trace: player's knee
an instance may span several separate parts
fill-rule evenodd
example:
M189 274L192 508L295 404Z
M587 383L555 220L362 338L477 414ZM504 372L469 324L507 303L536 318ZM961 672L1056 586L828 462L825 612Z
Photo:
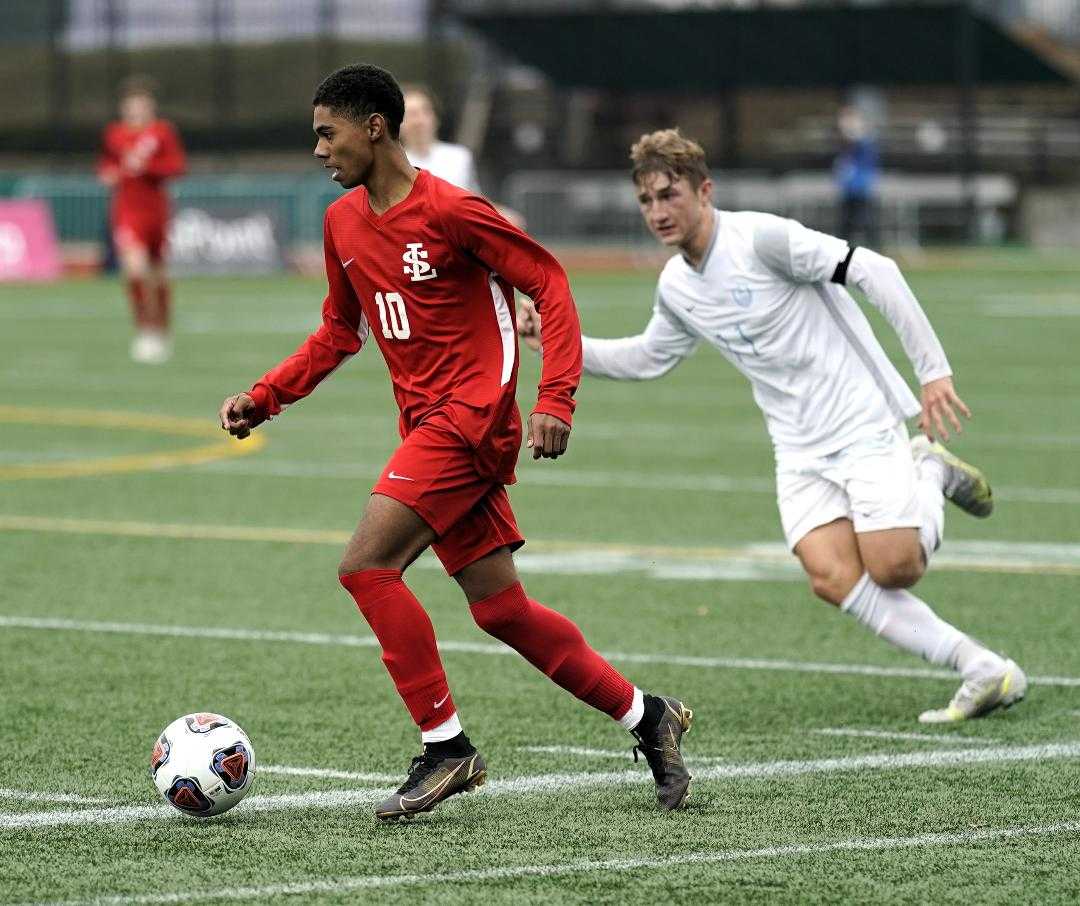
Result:
M847 564L836 564L831 568L815 571L809 575L811 589L816 596L828 603L838 606L845 600L848 594L858 581L861 574L855 569L848 568Z
M867 570L872 580L879 586L889 589L906 589L912 587L921 579L925 569L920 551L901 552L892 557L880 558L867 562Z
M367 570L380 569L402 569L401 565L391 558L381 555L376 551L364 545L350 545L343 555L338 567L338 579L350 574Z
M500 638L509 630L528 619L528 611L532 604L519 585L507 589L471 605L470 611L478 627L490 635Z

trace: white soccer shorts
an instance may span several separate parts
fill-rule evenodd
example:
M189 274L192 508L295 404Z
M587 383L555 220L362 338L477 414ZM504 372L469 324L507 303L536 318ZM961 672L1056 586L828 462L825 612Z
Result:
M787 545L791 550L811 530L840 518L850 518L857 533L905 527L918 528L922 521L917 495L917 473L911 452L907 426L900 422L895 428L858 440L836 452L819 457L780 456L777 461L777 500Z

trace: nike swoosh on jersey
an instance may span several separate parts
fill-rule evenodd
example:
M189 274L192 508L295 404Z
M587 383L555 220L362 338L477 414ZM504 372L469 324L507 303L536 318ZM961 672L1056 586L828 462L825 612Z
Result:
M392 480L415 481L415 479L413 478L400 475L391 470L389 474L388 473L388 478Z
M355 257L341 262L343 268L347 268L355 261Z

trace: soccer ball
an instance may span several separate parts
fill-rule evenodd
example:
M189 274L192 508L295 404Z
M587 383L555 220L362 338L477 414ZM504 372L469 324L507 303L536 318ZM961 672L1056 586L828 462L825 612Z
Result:
M186 814L198 817L209 817L223 813L239 803L251 788L255 772L255 755L250 741L242 729L229 719L217 714L202 712L183 716L169 724L161 734L154 745L150 762L150 774L158 790L168 803Z

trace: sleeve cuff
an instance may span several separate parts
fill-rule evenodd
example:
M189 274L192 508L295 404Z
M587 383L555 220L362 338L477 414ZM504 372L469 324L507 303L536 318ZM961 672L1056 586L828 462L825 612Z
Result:
M948 363L931 369L925 373L918 376L921 387L927 384L945 377L951 377L953 373Z
M261 421L267 420L281 411L280 406L278 406L271 390L265 383L257 383L247 392L255 403Z
M541 397L532 411L552 416L559 419L568 425L572 425L572 419L575 405L573 400L554 399L549 397Z

